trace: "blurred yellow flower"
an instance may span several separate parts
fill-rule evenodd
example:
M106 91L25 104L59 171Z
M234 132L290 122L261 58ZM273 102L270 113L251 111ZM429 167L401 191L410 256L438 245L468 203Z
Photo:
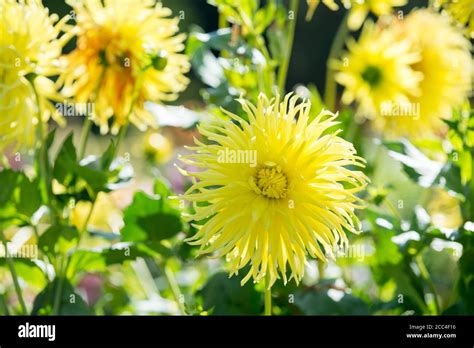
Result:
M348 43L349 53L342 61L332 64L337 71L336 81L345 87L342 100L346 105L355 101L359 104L357 115L373 119L373 125L387 137L407 136L411 138L430 137L445 131L445 125L442 119L449 119L452 115L452 109L462 104L470 93L472 84L472 59L470 53L470 43L461 33L451 26L447 18L430 10L415 10L402 20L394 20L390 26L373 26L369 21L365 27L358 42L351 39Z
M431 194L427 208L427 211L431 218L433 225L438 228L457 229L463 224L463 222L459 200L455 197L451 195L444 189L434 189Z
M360 28L370 12L378 16L388 15L392 14L394 7L404 6L409 0L341 0L343 6L349 11L347 24L349 29L354 31ZM307 0L308 8L306 15L306 20L308 21L312 19L314 13L320 2L324 3L331 11L337 11L339 8L338 4L333 0Z
M463 26L467 26L466 32L470 38L474 38L474 0L436 0L436 6L442 8L458 23Z
M357 156L352 144L337 136L337 132L328 132L329 128L335 125L336 115L324 110L313 120L309 121L311 103L306 100L299 102L297 97L289 94L281 101L279 96L271 100L260 94L256 107L245 100L239 100L248 117L247 121L223 109L228 118L217 118L199 127L199 132L211 142L206 144L196 140L196 146L189 148L195 152L181 157L183 163L199 168L194 171L180 170L183 174L197 179L182 197L193 203L195 213L186 217L202 224L197 226L198 232L188 240L191 244L200 245L200 254L216 253L218 257L225 255L233 275L250 263L250 271L243 280L242 285L252 277L256 283L268 276L267 288L271 286L280 276L287 282L287 265L289 265L290 278L299 282L303 275L307 255L326 261L326 255L332 255L336 247L344 245L348 242L345 231L357 233L361 225L355 214L355 209L364 207L362 200L355 195L366 186L368 178L360 171L345 166L364 167L364 160Z
M364 26L358 42L351 37L347 44L349 51L341 61L331 62L331 66L337 71L335 78L337 82L345 87L342 99L342 103L349 104L356 101L358 105L357 115L372 119L383 112L382 107L390 102L395 102L400 104L407 103L410 95L417 95L419 91L419 83L423 76L411 68L412 64L420 61L422 55L411 50L411 43L407 40L398 40L396 32L387 28L378 27L369 21Z
M308 8L305 19L309 22L312 18L316 9L321 1L321 0L307 0ZM334 11L338 10L339 6L336 4L334 0L322 0L323 3L324 4L330 9Z
M357 30L360 28L370 12L374 13L378 17L392 14L393 8L396 7L403 6L407 4L408 0L342 0L345 8L350 9L348 20L348 25L349 29L353 30Z
M421 57L420 61L413 64L412 68L424 76L419 85L420 91L419 96L410 96L409 108L414 117L383 117L377 118L378 123L377 127L382 128L387 135L392 134L398 136L403 135L413 138L428 137L434 134L442 134L447 127L442 119L451 119L453 108L460 106L468 97L471 93L473 68L472 57L470 52L471 44L462 34L459 30L450 25L448 18L430 10L421 9L413 11L400 22L401 37L409 39L412 43L412 50L420 53Z
M47 76L58 75L58 58L66 41L70 39L71 34L66 23L68 16L58 22L58 15L49 15L48 9L44 8L39 0L29 0L18 2L11 0L0 0L0 110L1 114L0 129L0 152L9 146L24 149L31 149L35 143L37 126L46 122L52 114L58 122L63 122L55 108L47 99L58 99L57 92L54 84ZM42 111L42 116L38 114L38 104L32 84L34 84ZM58 39L61 30L67 32Z
M163 135L158 132L154 131L150 131L145 135L144 142L145 153L148 158L159 164L166 162L170 159L173 153L173 145L169 139Z
M155 118L144 108L144 101L172 101L187 87L188 79L183 75L191 68L187 56L179 53L184 49L185 34L177 34L179 18L165 18L172 14L171 10L152 0L107 0L103 2L99 0L67 0L76 16L77 48L64 58L67 66L60 80L64 84L63 93L72 98L78 103L94 102L95 107L91 117L100 126L102 134L109 132L109 119L113 118L112 133L117 133L119 129L130 121L141 130L145 130L149 126L156 126Z
M97 197L94 208L87 227L91 229L106 232L118 233L123 226L123 216L122 212L108 194L100 192ZM91 202L83 201L79 201L71 211L70 214L70 224L74 226L79 230L83 229L91 210L92 204Z

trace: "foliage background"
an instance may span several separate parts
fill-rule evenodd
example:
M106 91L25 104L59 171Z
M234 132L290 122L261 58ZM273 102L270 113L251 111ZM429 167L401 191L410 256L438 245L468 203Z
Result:
M298 287L292 282L285 287L279 282L274 289L274 314L353 315L474 314L474 255L472 231L456 230L447 236L421 216L434 192L418 185L419 173L393 159L387 151L413 156L409 145L402 143L381 144L360 135L354 142L369 163L367 170L372 181L367 199L372 203L363 214L364 234L351 237L352 243L363 245L366 255L360 258L341 258L321 268L315 261L310 261L304 284ZM135 179L132 185L120 191L116 199L124 212L128 241L134 243L131 256L124 258L119 246L114 249L107 249L99 255L87 252L73 260L73 267L65 285L65 294L77 293L75 303L64 297L59 314L134 314L257 315L263 312L263 286L249 283L241 288L239 277L228 278L222 261L195 257L193 248L184 243L182 237L175 234L182 227L178 221L179 209L173 202L166 202L167 226L179 225L153 236L154 240L143 239L137 231L136 219L150 217L150 227L162 223L163 210L153 210L158 203L157 198L144 193L133 195L138 190L160 193L163 198L172 193L161 182L153 183L157 173L176 191L182 190L183 185L172 165L184 145L190 143L195 130L166 127L161 132L174 143L173 157L164 163L150 165L143 153L143 135L134 129L127 135L125 148L130 149L130 159L135 172ZM305 22L306 3L301 0L294 47L286 86L288 91L297 85L314 85L321 93L324 89L327 56L334 35L345 11L332 12L322 5L311 22ZM182 32L190 32L197 24L205 33L217 30L218 12L204 0L163 0L164 5L171 8L175 14L183 10L186 18L180 23ZM56 283L46 284L44 277L37 268L25 261L17 265L28 302L32 303L31 314L50 314L54 307L48 297ZM206 87L192 71L191 84L174 104L202 107L201 89ZM107 137L98 136L98 130L94 128L95 136L89 141L92 153L103 153L108 143ZM71 129L79 136L82 119L71 119L66 130L58 130L57 139L64 140ZM61 16L71 10L61 1L45 0L43 4ZM13 296L7 296L11 285L4 283L3 300L18 304ZM412 1L402 11L427 4L423 1ZM454 175L453 186L461 184L455 168L447 174ZM423 154L418 160L431 164ZM100 244L112 235L104 234ZM175 279L168 277L169 273L177 274ZM146 238L151 237L146 227ZM92 237L89 246L95 245ZM51 152L61 152L58 147Z

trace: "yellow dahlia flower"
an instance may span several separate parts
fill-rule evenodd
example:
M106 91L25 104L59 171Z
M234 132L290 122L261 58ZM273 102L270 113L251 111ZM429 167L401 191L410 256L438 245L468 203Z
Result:
M103 2L99 0L84 1L80 0L68 0L76 16L77 48L64 58L67 68L61 78L64 87L63 91L66 96L73 97L77 103L95 102L95 110L91 117L100 126L102 134L109 132L109 119L113 118L112 133L117 133L121 126L131 122L143 131L149 126L157 126L154 118L144 107L144 101L168 101L176 99L179 92L183 91L188 84L188 80L183 74L189 71L190 65L187 57L180 53L184 48L185 34L177 34L179 18L165 18L172 14L171 10L152 0L107 0Z
M54 83L46 77L58 74L58 58L65 42L70 38L70 34L66 34L58 39L59 31L68 29L65 24L67 17L58 22L57 15L49 15L48 9L44 8L40 1L30 0L18 2L10 0L0 0L0 7L0 152L9 145L16 148L31 149L35 143L37 125L45 123L52 114L59 121L59 116L54 107L47 99L57 99ZM35 93L31 83L33 83L38 94L42 115L39 115Z
M436 2L437 6L442 8L458 23L463 26L467 26L466 33L472 38L474 38L474 0L440 0Z
M308 8L306 15L306 19L307 21L311 20L313 16L316 9L321 1L321 0L307 0ZM323 3L324 4L330 9L334 11L338 10L339 6L336 4L334 0L322 0Z
M339 71L336 80L345 87L342 102L351 103L354 99L359 105L358 114L374 119L374 127L383 132L386 137L407 136L411 138L427 137L443 132L446 126L442 120L451 118L453 108L459 106L469 96L472 86L472 61L469 42L461 33L451 26L447 18L430 10L414 10L403 20L394 22L390 27L380 28L378 32L370 28L367 33L363 32L358 43L349 42L349 52L347 59L334 65Z
M412 12L403 20L399 22L397 29L400 33L400 37L410 40L412 44L411 50L420 54L422 58L411 66L414 71L421 73L423 77L419 84L419 95L410 95L408 108L399 107L396 114L391 117L380 117L376 118L375 126L383 131L387 136L408 136L412 138L416 138L442 134L446 130L446 126L442 119L451 119L453 108L461 105L471 93L473 68L470 50L471 46L469 41L455 28L450 25L448 18L430 10L420 9Z
M364 21L370 12L374 13L378 17L385 15L390 15L392 12L394 7L404 6L409 1L405 0L343 0L343 3L346 8L350 10L348 21L348 25L349 29L354 30L358 30L362 25Z
M341 61L331 62L332 67L337 71L335 78L337 82L345 87L342 98L343 103L350 104L355 101L358 103L357 115L368 118L372 118L384 112L383 107L392 102L402 105L409 102L409 96L417 95L419 91L418 85L422 78L421 73L417 73L410 66L422 59L419 53L411 51L411 43L407 40L398 40L396 34L393 30L377 27L371 22L367 22L364 26L358 42L350 38L347 44L349 51Z
M71 211L70 216L70 223L78 229L80 230L84 228L84 224L88 221L88 226L86 227L104 232L109 232L118 233L123 226L123 215L121 210L117 206L108 193L100 192L97 197L94 207L94 209L89 219L88 218L92 206L92 202L83 201L79 201Z
M444 189L438 188L432 190L427 207L427 211L431 218L433 225L438 228L457 229L463 224L463 221L460 204L459 200Z
M173 154L173 145L171 141L165 136L160 133L155 131L151 131L146 134L144 138L144 148L146 157L157 164L163 164L171 158Z
M281 276L286 284L288 269L290 277L299 282L303 275L307 255L326 261L325 254L332 255L336 247L347 243L346 231L357 233L361 226L354 210L363 207L363 201L355 195L364 188L368 180L364 174L355 168L364 166L364 160L357 156L353 145L327 129L334 126L337 115L324 111L309 122L311 104L306 99L298 104L298 97L288 94L282 101L279 96L271 100L260 94L256 107L245 100L239 100L248 117L247 121L223 109L229 119L217 118L199 127L199 131L210 142L206 143L196 140L196 146L190 148L194 153L183 156L181 161L199 169L195 171L180 170L185 175L193 177L194 183L184 195L184 199L193 203L194 213L186 217L197 223L198 232L188 240L191 244L200 245L200 254L216 253L217 258L225 254L233 275L250 263L250 271L243 280L242 285L252 277L256 283L267 276L269 288Z

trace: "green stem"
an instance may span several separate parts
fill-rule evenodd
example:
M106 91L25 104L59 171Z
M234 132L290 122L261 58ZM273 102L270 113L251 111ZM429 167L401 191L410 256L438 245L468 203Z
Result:
M345 40L349 32L347 24L348 16L348 12L344 17L337 31L330 50L329 56L327 62L327 68L325 88L324 99L326 107L331 111L334 111L336 107L336 101L337 85L334 77L335 73L334 69L331 66L331 62L335 59L339 58L344 47Z
M185 307L181 300L182 296L179 286L173 272L169 266L169 265L166 261L163 266L164 274L169 286L178 305L180 311L182 315L186 315Z
M258 36L255 41L256 48L262 53L265 59L266 63L263 65L261 65L258 71L258 83L260 91L265 93L266 95L270 95L272 91L272 86L274 85L275 75L274 69L271 66L271 57L265 43L265 39L261 36Z
M317 263L319 275L319 280L320 280L324 279L324 271L325 263L323 261L319 260L318 261Z
M120 129L117 137L117 141L115 147L113 155L113 159L114 158L117 156L119 149L120 146L123 141L124 138L128 128L129 123L127 121L127 123L123 125Z
M468 200L468 204L469 208L470 208L468 213L470 221L474 220L474 179L472 178L471 177L470 188L470 192ZM472 165L471 172L473 176L474 174L474 161L472 161ZM471 149L471 158L474 158L474 150Z
M54 303L53 308L53 314L58 315L59 313L61 299L64 282L67 277L71 262L72 254L67 256L66 264L65 267L60 266L59 268L62 269L61 273L62 277L60 278L58 283L58 287L55 293ZM95 198L84 223L80 231L79 230L78 240L76 244L76 251L80 246L82 240L83 236L87 230L87 227L92 216L95 206L96 200Z
M287 77L288 69L291 57L292 52L296 26L298 9L299 4L299 0L291 0L290 5L290 9L293 13L294 17L289 23L288 32L288 36L286 48L286 53L279 70L278 75L278 88L281 94L285 94L285 86Z
M45 254L42 255L43 262L45 266L46 272L46 276L48 283L50 282L49 273L49 267L51 264L49 257ZM30 222L29 224L33 227L34 233L37 241L39 242L40 238L38 227Z
M40 142L39 165L40 175L44 187L46 203L50 210L51 217L51 221L52 225L55 225L57 220L56 212L53 205L53 195L51 182L52 182L50 175L49 168L49 159L45 133L43 129L42 114L41 106L39 96L33 80L30 83L36 99L38 110L38 121L39 123L38 127Z
M7 263L9 269L11 274L15 290L21 307L22 313L24 315L26 315L28 311L25 303L23 297L20 285L19 284L18 277L15 269L13 260L8 254L8 248L5 236L4 237L3 231L0 231L0 237L3 244L5 248L5 256Z
M439 315L440 313L440 306L436 289L431 279L431 278L422 258L421 254L417 254L415 258L415 261L422 277L428 285L433 295L435 304L435 309L436 311L435 315Z
M388 199L385 199L384 202L387 207L388 207L392 214L396 216L399 220L403 220L402 219L401 215L398 209L396 209L392 202Z
M56 275L57 282L57 287L55 290L55 294L53 302L53 312L52 310L53 315L58 315L59 313L62 294L62 290L64 283L64 272L61 270L65 267L63 267L64 261L63 257L61 257L61 261L58 264L58 272ZM58 278L58 274L59 272L59 276Z
M8 308L7 303L5 299L5 297L3 293L0 293L0 301L2 304L2 308L3 306L4 313L6 316L10 316L10 312Z
M91 128L92 126L92 122L90 118L91 117L86 117L81 133L80 141L79 146L79 150L78 155L79 153L79 159L85 158L84 157L88 140L90 133Z
M79 159L82 159L84 157L87 145L88 140L92 126L91 115L87 115L86 119L83 126L81 133L79 149ZM101 74L95 87L93 97L93 101L94 103L97 99L98 94L105 74L106 68L104 67L101 72Z
M218 28L221 29L222 29L227 27L227 19L225 15L221 12L219 12L218 24Z
M271 286L269 286L270 280L270 278L268 273L265 279L265 292L264 296L265 310L265 316L271 316L272 314L272 301Z

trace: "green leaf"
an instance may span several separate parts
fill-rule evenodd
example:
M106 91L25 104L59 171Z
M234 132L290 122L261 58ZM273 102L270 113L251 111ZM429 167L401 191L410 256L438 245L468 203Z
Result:
M428 187L432 185L442 168L442 163L431 160L406 139L399 142L385 142L383 143L389 151L390 156L401 163L404 170L411 179L423 187Z
M459 193L464 194L464 188L461 182L461 176L459 167L452 164L452 162L448 162L443 166L441 170L438 174L433 184L435 184L453 191Z
M102 272L106 271L108 266L116 264L122 264L126 261L132 261L138 258L143 258L152 257L156 254L155 250L147 245L139 243L138 244L126 243L116 243L110 247L87 249L83 249L75 251L71 258L70 269L67 277L71 278L75 275L81 272Z
M14 191L18 184L20 173L9 169L5 169L0 172L0 206L4 205L11 200L13 195Z
M216 88L225 81L224 71L214 54L213 54L210 49L219 50L230 48L228 44L231 37L231 32L230 28L225 29L221 29L212 33L208 33L196 32L201 28L195 28L193 33L191 33L187 42L186 54L190 56L193 69L203 82L209 86Z
M41 195L39 188L40 187L39 178L34 179L36 180L30 181L26 175L23 174L20 186L20 194L19 201L17 205L17 210L21 213L29 217L30 217L39 209L42 204L42 200Z
M269 48L271 53L274 60L279 61L283 60L285 55L287 36L284 28L276 27L272 27L268 30Z
M61 147L54 164L53 174L54 178L58 180L62 184L66 185L66 186L70 184L73 178L73 173L75 172L75 168L77 164L77 157L76 150L73 143L73 134L71 133L66 139Z
M116 147L116 145L111 139L111 141L108 147L100 159L100 168L105 171L109 170L110 166L111 165L114 158L115 151Z
M22 172L16 172L8 169L0 172L0 183L6 183L1 185L0 186L0 207L2 207L2 213L7 213L7 206L11 209L8 215L12 218L16 216L20 213L29 217L38 210L42 203L41 198L38 179L32 181ZM3 214L0 214L3 218L7 216Z
M106 265L121 264L125 261L135 260L140 257L143 258L150 257L154 256L154 252L149 248L142 244L121 243L113 246L109 248L104 248L101 252L101 254L104 258Z
M76 250L71 256L69 270L67 275L69 279L72 279L73 277L81 272L101 272L106 271L106 265L104 257L100 251L90 250L86 250L82 249L80 250Z
M50 255L54 256L57 254L64 254L75 245L78 237L78 232L74 227L66 226L54 225L48 229L40 236L38 245L41 250Z
M99 169L95 169L95 168L90 161L89 163L81 161L81 165L77 164L74 166L74 170L77 175L80 179L83 179L88 186L93 191L95 195L101 191L105 191L105 188L108 181L107 173Z
M352 295L339 290L331 289L317 289L310 291L300 291L295 294L294 304L306 315L369 315L369 310L368 305L361 299ZM330 291L337 293L337 297L332 298L328 293Z
M373 264L371 268L372 269L372 273L377 284L382 285L391 279L395 281L397 288L397 293L403 295L403 302L399 305L407 310L415 310L415 313L419 314L428 313L428 309L424 300L424 285L420 277L415 274L410 266L410 261L405 259L397 264L388 263L382 264Z
M60 301L60 309L58 315L91 315L93 313L81 296L77 294L69 281L62 278L56 278L53 282L47 285L37 296L34 301L31 315L51 315L53 311L55 295L60 282L62 282L62 295Z
M267 28L273 21L275 18L277 7L275 3L272 0L267 6L258 10L255 15L254 21L255 31L254 35L258 35L264 32Z
M467 313L474 313L474 248L470 248L463 251L463 255L459 261L460 278L458 288L459 286L459 293L462 299L465 308ZM473 242L471 238L471 243Z
M89 156L78 162L76 151L73 142L73 135L71 134L65 140L59 152L55 162L53 173L54 177L62 184L68 188L68 193L77 196L81 194L85 187L89 198L93 198L101 191L107 192L118 187L123 183L129 181L132 173L130 166L125 163L119 163L120 161L113 161L113 157L115 146L113 141L101 157L93 156Z
M402 257L397 245L392 241L392 237L395 236L395 232L384 228L380 228L374 237L375 243L375 252L374 256L379 264L396 264L401 261Z
M251 282L247 282L244 286L241 286L241 277L237 276L230 277L225 273L218 273L211 277L199 293L203 298L203 305L204 309L210 311L214 315L260 315L263 309L262 302L262 295L255 290Z
M143 192L137 192L134 197L132 204L124 211L124 219L125 225L121 233L124 241L134 242L151 241L155 242L172 237L182 230L183 227L181 222L179 210L172 206L167 198L169 191L160 184L155 184L156 194L151 197Z
M45 286L47 282L47 278L45 274L39 265L33 261L29 259L23 258L14 258L14 266L18 277L30 285L37 289L41 289ZM0 266L6 267L6 259L2 257L0 260Z
M45 144L47 149L49 150L54 142L55 137L57 128L54 128L47 136Z
M470 182L472 175L473 165L472 156L470 151L466 150L459 153L459 164L460 168L461 180L462 184L465 185Z

